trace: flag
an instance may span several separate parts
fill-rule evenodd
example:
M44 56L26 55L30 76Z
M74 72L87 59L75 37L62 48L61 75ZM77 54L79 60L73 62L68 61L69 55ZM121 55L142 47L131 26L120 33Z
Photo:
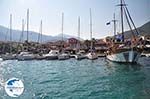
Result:
M110 25L110 22L107 22L106 25Z

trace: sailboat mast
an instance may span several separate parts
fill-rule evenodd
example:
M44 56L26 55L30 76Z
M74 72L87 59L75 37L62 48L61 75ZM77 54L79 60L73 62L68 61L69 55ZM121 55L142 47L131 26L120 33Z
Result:
M11 54L12 50L12 44L11 46L12 37L12 14L10 14L10 41L9 45L10 43L9 47L10 45L10 50L9 50Z
M91 51L93 47L93 46L92 33L92 16L91 7L90 10L90 33L91 45Z
M24 29L24 19L22 19L22 33L20 41L23 41L23 37Z
M41 31L40 33L41 29L40 31L41 27L40 25L38 36L37 42L40 43L40 39Z
M12 41L12 14L10 14L10 41Z
M62 43L63 41L63 31L64 19L64 13L62 13L62 26L61 30L62 34Z
M78 39L80 42L80 17L78 17Z
M116 21L115 17L115 12L113 17L114 17L113 21L114 23L114 36L116 36L116 23L117 19Z
M121 16L121 24L122 30L121 28L122 32L122 42L124 42L124 23L123 19L124 21L123 14L123 7L124 5L122 0L120 0L120 4Z
M80 49L80 17L78 17L78 37L77 48L78 52Z
M42 44L42 21L41 19L40 28L40 32L41 42Z
M63 31L64 19L64 13L62 13L62 22L61 29L62 35L61 48L61 53L63 49Z
M27 43L29 39L29 9L27 9Z

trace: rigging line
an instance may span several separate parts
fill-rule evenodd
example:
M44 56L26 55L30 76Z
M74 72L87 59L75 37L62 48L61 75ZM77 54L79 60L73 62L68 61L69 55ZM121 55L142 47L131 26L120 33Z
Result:
M132 28L127 15L125 8L124 7L125 18L126 16L127 22L131 31L132 35L134 39L135 40L136 40L133 29Z
M131 16L127 7L125 6L125 8L130 19L132 23L137 34L138 36L139 34L139 33L135 25L133 20L132 20ZM124 4L125 4L125 1L123 0Z

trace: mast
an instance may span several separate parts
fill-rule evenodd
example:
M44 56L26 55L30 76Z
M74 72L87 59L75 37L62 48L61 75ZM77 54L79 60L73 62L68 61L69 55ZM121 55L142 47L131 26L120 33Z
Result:
M12 41L12 14L10 14L10 41Z
M115 12L113 18L115 19L111 20L114 22L114 36L116 36L116 22L117 20L115 18Z
M120 4L121 16L121 25L122 29L121 27L122 33L122 42L124 42L124 24L123 26L124 22L123 19L124 21L123 13L123 6L126 6L124 5L122 0L120 0Z
M28 37L29 33L29 9L27 9L27 43L29 39L29 35Z
M92 33L92 18L91 7L90 10L90 33L91 45L91 52L93 47L93 46Z
M22 30L19 41L17 44L17 51L19 51L20 50L19 47L20 43L24 41L23 39L24 27L24 19L22 19ZM23 50L23 46L21 46L21 51Z
M117 21L115 17L115 13L114 13L112 22L114 23L114 38L116 38L116 23Z
M41 37L40 35L41 39L41 44L42 42L42 27L43 29L42 24L43 26L42 21L41 19L40 27L41 29L40 28L41 32L40 30Z
M64 26L63 28L64 22L64 13L62 13L62 24L61 29L62 35L61 48L61 52L63 48L63 32Z
M10 50L9 50L11 54L12 50L12 46L11 44L12 38L12 14L10 14Z
M78 17L78 39L80 42L80 17Z
M78 17L78 44L77 47L78 45L78 50L80 50L80 17Z
M62 34L62 43L63 41L63 31L64 19L64 13L62 13L62 26L61 30Z

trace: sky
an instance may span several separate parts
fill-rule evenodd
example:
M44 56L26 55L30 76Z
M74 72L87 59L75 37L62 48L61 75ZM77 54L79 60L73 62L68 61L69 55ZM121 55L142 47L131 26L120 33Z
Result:
M90 14L89 10L91 7L92 13L92 17L93 37L98 39L99 38L105 37L109 35L113 35L113 25L106 26L106 23L112 20L113 18L113 13L116 13L116 18L120 19L119 18L119 7L115 5L119 4L119 0L0 0L0 25L7 27L9 27L9 18L11 13L13 18L12 22L13 24L12 28L14 29L21 30L22 28L22 19L27 20L26 18L27 14L27 9L29 8L30 13L29 30L32 31L39 32L40 24L41 19L43 22L43 34L55 36L61 33L61 23L62 11L64 14L64 33L70 35L77 36L78 26L77 27L78 22L78 18L80 15L81 24L81 28L80 32L81 38L85 39L89 39L90 37L90 19ZM125 0L126 3L132 17L137 27L138 27L144 24L149 21L150 21L150 0ZM128 29L126 25L128 24L125 24L125 30L129 30ZM119 26L119 21L118 24L118 31L120 31ZM25 24L25 31L26 29L27 28Z

